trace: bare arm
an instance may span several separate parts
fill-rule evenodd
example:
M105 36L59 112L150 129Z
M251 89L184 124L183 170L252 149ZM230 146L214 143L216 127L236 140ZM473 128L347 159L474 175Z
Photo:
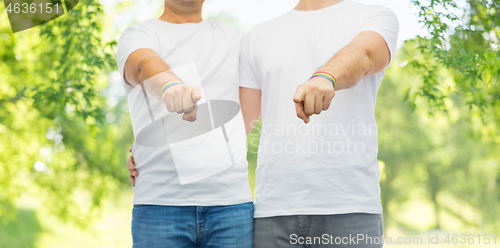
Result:
M366 31L358 34L350 43L350 44L338 52L325 66L321 67L318 71L327 72L335 76L336 80L336 88L334 88L331 82L325 78L317 77L311 79L307 82L299 86L293 99L296 104L296 111L298 117L308 123L312 114L319 114L323 111L328 109L333 98L336 90L347 89L356 85L362 77L378 73L384 69L390 61L390 52L387 44L381 35L372 31Z
M357 35L349 45L337 53L326 65L319 69L319 71L325 71L334 75L337 80L336 90L347 89L354 86L364 76L377 74L385 68L390 63L390 51L383 37L378 33L371 31L365 31Z
M148 94L152 97L163 100L166 105L168 111L180 114L184 113L183 118L185 120L192 121L196 120L196 111L197 109L196 102L201 99L201 93L198 87L186 85L175 85L170 87L161 95L161 88L164 83L170 80L183 82L173 74L170 68L156 52L150 49L139 49L130 54L125 64L124 73L124 77L127 83L133 86L141 84Z
M169 72L170 68L156 52L150 49L139 49L130 54L125 64L124 75L126 82L134 86L139 84L154 76L163 72ZM178 79L173 74L171 79Z
M150 49L138 49L129 55L125 64L124 73L125 82L130 85L134 86L142 84L149 95L155 98L163 100L167 106L167 110L171 112L184 113L183 118L185 120L192 121L196 120L196 109L197 111L196 101L199 100L198 95L201 99L201 94L197 88L193 86L187 86L183 85L173 86L168 89L161 96L161 88L164 83L169 80L182 81L172 73L169 67L157 53ZM127 164L130 176L129 177L130 182L135 186L135 180L139 174L135 167L135 163L132 155L128 159ZM132 152L132 145L129 151ZM182 99L186 100L183 103Z
M261 90L248 88L240 87L240 102L246 130L246 134L248 135L258 121L261 116Z

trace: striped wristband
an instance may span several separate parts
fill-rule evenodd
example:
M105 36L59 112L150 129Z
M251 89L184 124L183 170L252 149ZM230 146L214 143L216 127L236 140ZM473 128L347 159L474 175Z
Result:
M333 85L334 88L336 88L336 81L335 77L331 74L326 72L317 72L312 75L311 79L315 77L322 77L327 79L331 81Z
M161 90L161 95L163 95L163 93L164 93L166 89L170 87L178 84L182 84L183 83L176 81L170 80L166 82L162 85Z

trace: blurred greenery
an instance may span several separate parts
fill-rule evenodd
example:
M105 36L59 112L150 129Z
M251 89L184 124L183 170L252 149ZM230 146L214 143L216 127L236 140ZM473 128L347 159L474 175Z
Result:
M476 108L482 111L486 110L497 109L499 104L500 92L497 86L500 78L500 52L498 48L500 37L500 0L468 0L464 1L450 0L411 0L419 9L419 15L424 26L429 33L425 36L418 36L415 40L418 45L419 54L409 61L418 71L422 77L422 83L415 87L409 88L407 98L411 100L414 109L417 97L426 99L432 109L436 108L446 110L445 99L458 95L463 96L466 103L470 108ZM448 68L452 73L453 80L450 84L440 80L439 68ZM498 124L498 114L494 117Z
M463 96L456 95L444 101L447 111L435 111L430 115L425 107L414 110L407 104L401 104L406 95L404 89L419 83L419 70L410 66L407 61L418 51L416 42L407 42L401 49L389 69L379 91L376 114L379 132L379 157L381 168L382 203L386 210L384 214L386 225L394 225L412 229L411 223L399 223L391 217L397 210L390 207L399 205L410 199L413 194L423 193L433 206L433 223L425 228L450 228L441 221L441 214L449 214L457 218L462 228L489 228L496 231L497 220L494 216L500 213L498 208L500 192L497 185L500 178L496 145L483 141L481 133L491 127L491 123L482 123L481 112L470 111ZM452 72L443 69L438 72L441 82L451 84L453 81ZM463 213L465 207L474 209L474 216L468 216ZM418 99L417 106L426 106L425 99ZM450 198L459 204L450 202ZM416 228L412 231L421 231Z
M105 12L97 0L83 0L74 10L53 22L12 35L4 6L0 4L0 148L3 158L0 163L0 247L130 247L131 192L125 163L133 138L128 110L114 60L116 35L125 28L108 25L116 15L132 7L131 2L121 2ZM378 94L376 112L379 134L379 156L386 236L401 235L419 235L433 229L457 233L498 234L500 210L499 128L500 122L499 56L500 18L499 0L473 0L461 1L443 0L411 1L418 6L427 34L405 42L388 69ZM255 173L260 126L259 122L248 138L249 179L252 190L255 184ZM229 12L221 12L212 17L239 26L238 19Z
M122 107L124 99L113 107L109 106L103 93L108 86L108 74L115 68L114 53L112 47L115 42L106 42L102 40L104 29L102 25L107 19L99 3L94 0L84 0L71 12L43 26L15 34L11 33L3 3L0 7L0 34L2 42L0 46L0 84L0 149L7 159L0 162L0 169L3 175L0 179L0 215L3 223L16 216L14 201L24 193L36 195L44 200L44 210L77 224L84 226L99 208L103 199L116 190L127 181L127 172L122 169L128 152L128 147L133 141L128 113L123 113ZM38 170L34 170L35 161L39 161Z
M34 210L20 210L15 217L16 222L10 222L1 229L0 230L0 247L34 247L37 240L39 234L42 230L38 219ZM23 232L22 239L18 238L21 231Z

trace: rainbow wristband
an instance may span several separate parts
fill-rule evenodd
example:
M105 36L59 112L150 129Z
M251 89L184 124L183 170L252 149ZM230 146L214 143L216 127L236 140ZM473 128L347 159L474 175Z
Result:
M322 77L327 79L331 81L335 90L336 87L336 81L335 77L331 74L326 72L317 72L312 75L311 79L315 77Z
M166 82L165 82L161 88L161 95L163 95L163 93L164 93L166 89L170 87L178 84L182 84L183 83L176 81L170 80Z

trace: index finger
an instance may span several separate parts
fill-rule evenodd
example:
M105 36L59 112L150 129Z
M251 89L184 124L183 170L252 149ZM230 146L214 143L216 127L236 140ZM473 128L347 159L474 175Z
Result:
M185 113L182 117L182 119L188 121L192 122L196 120L197 116L197 106L196 106L192 109L194 110L188 113Z
M305 112L303 102L298 102L300 103L295 103L296 112L298 117L303 120L306 124L309 122L309 117Z

